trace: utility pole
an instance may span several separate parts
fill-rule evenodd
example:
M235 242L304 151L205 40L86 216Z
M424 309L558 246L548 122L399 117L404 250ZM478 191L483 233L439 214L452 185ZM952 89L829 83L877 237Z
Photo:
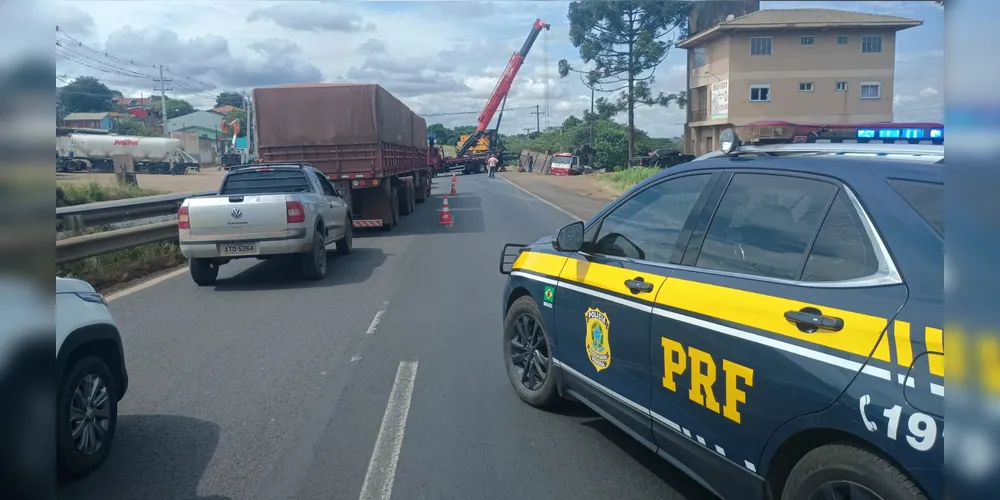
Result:
M526 134L526 136L530 136L531 129L529 128L531 127L526 127L521 130L524 130Z
M594 144L594 123L595 119L594 112L594 89L595 88L591 87L591 102L589 132L589 144L592 148Z
M540 105L536 104L535 108L536 108L534 112L530 113L536 115L536 131L540 133L540 116L546 113L539 111Z
M163 136L169 136L167 125L166 91L173 89L166 86L166 82L172 81L164 78L164 65L160 64L159 67L160 78L153 80L161 85L159 89L154 89L154 91L159 90L161 98L161 108L162 118Z

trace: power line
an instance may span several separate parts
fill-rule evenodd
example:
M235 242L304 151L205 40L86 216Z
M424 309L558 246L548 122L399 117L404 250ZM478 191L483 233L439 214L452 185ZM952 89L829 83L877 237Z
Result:
M435 113L420 113L420 116L426 117L449 116L469 115L482 113L480 111L466 111L462 112L457 112ZM512 111L523 110L536 109L536 106L529 106L527 107L505 108L505 111Z
M139 62L115 56L89 47L67 33L60 27L56 25L56 55L73 63L112 75L157 81L154 72L160 69L162 65ZM215 90L215 86L176 71L163 67L173 77L174 85L180 90L188 91L190 95L203 95L207 97L213 97L208 91ZM129 68L140 68L144 71ZM160 79L164 78L162 74Z

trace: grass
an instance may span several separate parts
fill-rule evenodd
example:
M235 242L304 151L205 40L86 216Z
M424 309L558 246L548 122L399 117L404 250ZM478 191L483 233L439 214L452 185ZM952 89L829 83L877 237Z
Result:
M661 171L661 169L653 167L637 167L605 174L601 175L597 180L621 194L651 176Z
M85 185L66 183L57 183L57 207L77 205L98 202L133 198L163 194L158 191L145 189L132 185L118 185L110 186L93 182Z
M186 262L179 250L177 243L173 241L162 241L143 245L89 258L84 260L58 265L55 273L59 276L80 279L88 282L100 292L105 292L110 287L142 278L158 271L176 267Z

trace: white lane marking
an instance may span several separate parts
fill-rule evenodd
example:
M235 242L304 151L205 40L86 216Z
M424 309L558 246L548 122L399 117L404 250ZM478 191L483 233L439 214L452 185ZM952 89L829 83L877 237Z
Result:
M377 312L374 317L370 325L366 331L365 335L367 336L371 335L375 333L383 315L384 315L386 309L382 309Z
M165 281L181 275L188 271L187 267L183 267L146 281L141 282L135 285L106 296L105 299L108 302L118 299L131 294L156 285Z
M546 200L524 188L505 178L501 177L499 178L521 191L531 196L545 204L570 217L577 221L586 221L562 208L547 200Z
M360 500L390 500L397 465L402 444L418 366L418 361L402 361L399 365L392 389L361 491Z
M943 385L932 383L930 383L930 392L935 395L941 396L943 397L944 396L944 392L945 390Z

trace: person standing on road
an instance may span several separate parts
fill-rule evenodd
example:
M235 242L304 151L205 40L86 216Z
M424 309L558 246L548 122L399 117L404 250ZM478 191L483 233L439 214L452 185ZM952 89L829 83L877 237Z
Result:
M491 155L487 161L488 169L489 167L489 178L495 178L495 174L498 162L496 155Z

